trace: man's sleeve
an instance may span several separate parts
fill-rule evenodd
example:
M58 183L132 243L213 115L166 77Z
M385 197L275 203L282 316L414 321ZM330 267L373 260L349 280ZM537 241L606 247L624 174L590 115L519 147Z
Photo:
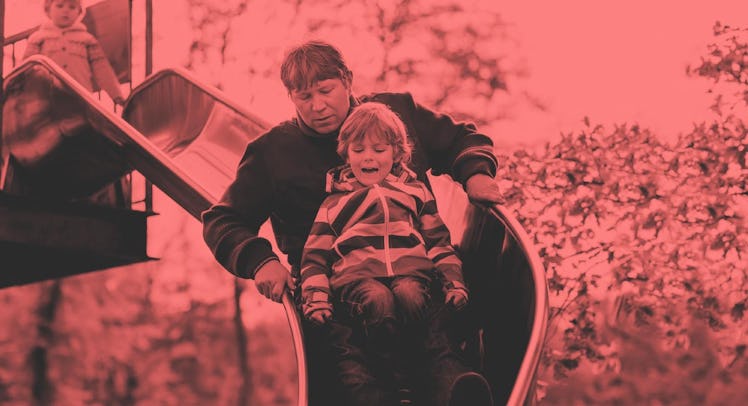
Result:
M432 171L435 175L448 174L455 180L464 185L469 177L476 174L484 174L495 177L497 168L497 160L493 150L493 141L487 136L478 132L474 124L458 122L448 115L435 112L415 102L409 93L407 97L413 109L413 124L417 134L412 135L419 138L420 143L427 155L431 165Z
M229 186L220 201L202 214L204 240L213 253L218 262L235 275L244 278L253 278L257 270L268 261L278 260L278 256L273 252L269 241L258 236L259 228L269 217L272 212L274 188L270 173L263 156L256 149L255 144L250 144L247 148L238 168L236 178Z
M423 185L423 190L425 198L419 216L420 232L423 238L427 250L427 254L434 263L437 270L447 282L454 282L464 286L461 268L462 268L462 263L452 245L449 230L442 220L438 213L436 203L432 194Z

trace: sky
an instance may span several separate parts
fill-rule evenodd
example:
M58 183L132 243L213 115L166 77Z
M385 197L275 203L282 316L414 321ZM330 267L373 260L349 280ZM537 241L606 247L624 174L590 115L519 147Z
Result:
M657 136L669 139L692 128L692 122L711 118L708 107L713 99L706 92L709 81L686 76L686 66L697 66L701 56L705 55L715 21L748 28L748 1L685 2L630 0L618 2L572 0L561 2L508 2L502 6L506 19L516 24L516 34L531 75L519 85L548 105L547 114L527 110L507 125L508 129L527 135L531 139L541 139L578 128L584 116L589 116L591 122L607 125L636 122L653 130Z
M692 123L709 119L711 97L706 93L709 83L702 79L687 77L686 66L697 64L712 36L712 27L717 20L727 24L748 27L748 3L743 0L723 0L684 2L632 0L617 2L604 2L593 0L571 0L562 2L551 1L503 2L497 6L510 26L510 34L514 38L529 75L510 83L510 91L521 100L527 94L547 107L542 111L532 108L529 103L516 109L510 119L490 127L499 144L537 145L556 138L561 133L579 129L586 115L592 123L608 125L637 122L662 138L670 139L692 128ZM6 32L11 33L39 20L42 0L6 0ZM272 102L255 100L250 107L273 122L285 119L291 110L279 83L274 83L261 90ZM177 32L173 37L185 36L186 18L179 17L183 10L156 0L156 12L174 14L172 21ZM156 55L156 63L162 67L182 63L183 56ZM170 42L167 47L172 47L180 42ZM479 2L464 2L469 6ZM83 1L86 5L96 1Z

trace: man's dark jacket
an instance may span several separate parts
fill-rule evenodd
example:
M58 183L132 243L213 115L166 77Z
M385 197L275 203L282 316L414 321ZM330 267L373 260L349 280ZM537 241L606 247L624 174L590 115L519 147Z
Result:
M248 145L239 166L235 180L229 186L220 201L202 214L205 240L218 261L228 270L239 277L252 278L258 269L267 262L278 258L267 240L258 236L259 227L269 218L280 249L286 255L296 275L303 247L318 209L325 197L325 179L327 171L344 163L336 151L337 132L330 134L320 134L307 127L299 117L278 125ZM434 175L447 174L462 184L472 175L480 173L495 176L497 164L491 139L477 132L473 124L457 123L449 116L436 113L415 103L410 94L379 93L352 100L352 108L365 101L375 101L388 105L404 122L413 151L410 167L417 175L418 179L428 185L426 173L431 168Z

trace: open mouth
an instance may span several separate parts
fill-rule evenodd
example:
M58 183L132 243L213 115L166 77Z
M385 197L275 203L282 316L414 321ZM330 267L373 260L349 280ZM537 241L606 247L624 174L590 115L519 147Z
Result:
M361 168L362 173L371 174L378 172L378 168Z

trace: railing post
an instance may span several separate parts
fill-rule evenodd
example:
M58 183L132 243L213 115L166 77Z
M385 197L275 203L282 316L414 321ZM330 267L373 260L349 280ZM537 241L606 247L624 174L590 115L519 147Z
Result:
M153 64L153 53L152 51L153 43L152 16L153 18L152 0L145 0L145 75L146 79L152 72ZM145 181L145 209L148 213L153 211L153 185L147 178Z
M153 65L153 54L152 50L153 44L153 17L152 0L145 0L145 16L146 20L145 29L146 29L145 36L145 53L146 51L145 60L145 73L146 77L152 73Z
M0 0L0 145L2 145L2 137L3 115L2 111L4 106L4 94L3 90L4 84L4 55L5 45L4 26L5 4L5 0ZM4 179L4 172L5 164L1 147L0 149L0 181ZM0 182L0 190L4 185Z

